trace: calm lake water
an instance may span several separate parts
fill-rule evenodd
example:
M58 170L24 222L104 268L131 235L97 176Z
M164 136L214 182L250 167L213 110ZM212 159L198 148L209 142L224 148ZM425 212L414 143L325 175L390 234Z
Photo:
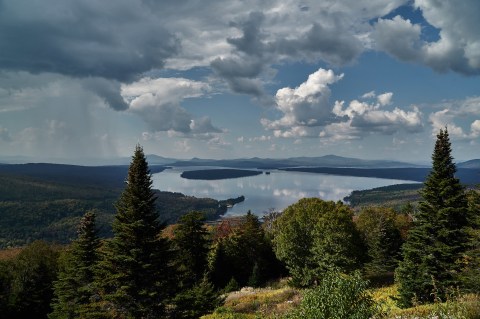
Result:
M226 216L240 215L244 214L249 210L260 216L272 209L281 210L305 197L317 197L327 200L342 200L354 190L361 190L396 184L412 183L412 181L329 175L310 173L281 171L273 170L268 174L240 178L208 181L202 180L190 180L179 177L184 170L196 170L205 168L194 167L187 168L183 167L168 169L160 173L153 174L153 188L164 191L177 192L196 197L207 197L221 200L245 196L245 201L229 209Z

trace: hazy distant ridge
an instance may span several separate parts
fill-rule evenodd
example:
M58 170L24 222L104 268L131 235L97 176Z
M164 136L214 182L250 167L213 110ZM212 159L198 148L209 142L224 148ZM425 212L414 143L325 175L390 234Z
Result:
M327 156L315 157L294 157L283 159L257 158L224 160L204 159L196 159L180 161L170 164L173 166L215 166L241 168L255 168L266 169L305 166L340 167L373 168L413 167L420 167L420 165L413 164L404 162L384 160L366 160L354 158L350 158L333 155L325 155Z
M207 159L193 158L188 160L184 160L164 157L153 154L148 154L146 159L150 165L167 165L180 167L189 166L214 166L236 168L253 168L266 169L307 166L312 167L377 168L404 168L427 167L429 165L422 165L405 162L389 160L369 160L332 155L328 155L316 157L293 157L280 159L274 158L261 158L255 157L251 158L229 159ZM44 163L72 164L77 165L99 166L106 165L110 166L121 165L129 165L131 157L116 157L100 159L88 158L81 158L74 160L70 160L54 158L46 158L42 159L19 156L15 157L11 156L0 157L0 163L9 164ZM480 159L473 159L471 160L457 163L457 167L463 168L480 169Z
M480 169L480 159L474 159L464 162L462 162L458 164L457 165L458 168L465 168L476 169Z

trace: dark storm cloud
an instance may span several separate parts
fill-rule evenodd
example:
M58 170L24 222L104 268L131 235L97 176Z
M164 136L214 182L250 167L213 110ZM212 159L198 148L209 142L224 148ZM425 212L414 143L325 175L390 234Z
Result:
M263 12L251 12L247 20L243 22L239 23L233 23L229 24L234 27L241 29L243 34L242 37L232 38L227 38L227 42L235 46L237 50L244 52L250 55L261 55L265 47L261 40L261 36L260 27L265 18Z
M162 24L159 18L139 1L92 1L56 0L40 1L4 0L1 5L0 18L0 69L15 71L27 71L33 73L49 72L78 77L94 76L123 81L131 81L136 75L154 68L162 68L166 59L177 52L179 45L178 41Z
M274 46L279 53L291 56L305 57L308 59L314 59L318 55L324 60L335 65L342 65L353 61L363 50L361 42L351 34L344 32L340 26L331 26L325 27L315 22L309 30L295 39L279 39Z
M264 19L263 13L259 12L251 12L245 21L237 22L231 22L230 26L240 29L242 33L242 37L235 37L227 38L227 42L232 45L234 49L232 57L214 59L211 63L212 69L221 77L225 80L232 91L238 93L251 95L257 97L261 97L265 95L261 82L257 79L262 73L268 62L264 59L265 47L262 41L260 27Z
M119 111L128 109L129 107L128 103L126 103L120 93L121 84L119 82L112 80L108 80L101 78L87 78L83 80L83 86L88 90L94 93L98 96L103 99L104 102L112 108Z
M227 38L227 42L233 47L230 56L216 58L210 63L213 70L228 83L230 89L235 92L262 98L265 94L260 78L265 75L268 79L268 73L272 64L279 63L284 60L293 60L304 59L314 61L320 59L335 65L344 65L354 60L363 50L362 43L351 32L347 32L344 25L334 19L324 26L316 22L312 23L310 28L297 34L292 32L288 34L276 33L275 28L281 18L268 18L263 12L250 12L244 20L230 22L230 27L236 28L241 32L241 36Z

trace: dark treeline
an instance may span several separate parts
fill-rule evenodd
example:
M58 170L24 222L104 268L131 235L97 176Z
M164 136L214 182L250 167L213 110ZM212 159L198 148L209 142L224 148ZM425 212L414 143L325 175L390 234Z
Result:
M37 163L32 163L28 164L0 164L0 174L4 175L30 177L45 181L54 182L58 184L74 186L90 186L94 185L98 187L117 188L121 189L124 185L125 179L128 169L128 165L106 166L85 166L58 164ZM163 171L167 167L161 166L151 166L151 173L157 173Z
M211 180L226 179L244 177L251 176L260 175L264 172L259 171L240 169L206 169L204 170L198 170L186 171L182 172L181 177L188 179Z
M353 190L350 195L346 196L343 200L356 210L364 207L375 206L385 206L394 208L400 210L408 204L413 204L417 203L422 199L419 192L422 188L424 184L417 183L413 184L399 184L375 188L367 190Z
M55 247L42 242L34 242L17 253L2 259L0 263L0 312L8 318L196 318L212 311L222 303L222 294L246 285L257 287L283 276L290 276L290 285L309 289L298 309L285 318L324 318L318 315L325 310L343 314L334 318L371 318L377 310L364 291L369 285L382 285L397 282L399 291L398 303L403 307L447 300L455 291L480 293L480 195L478 190L466 190L455 176L456 168L452 161L448 131L440 130L433 155L433 168L427 177L418 205L407 205L399 211L385 207L365 207L357 213L341 202L324 201L317 198L305 198L290 206L282 213L273 212L266 216L263 223L252 213L233 219L226 219L214 225L206 225L204 214L194 211L183 215L176 224L167 229L161 222L161 213L155 208L156 194L151 187L152 181L142 148L137 146L128 173L127 183L115 205L116 212L113 222L113 237L99 240L95 212L87 212L79 224L77 238L67 247ZM323 307L332 300L336 301L330 308Z
M390 179L407 180L421 182L425 181L426 177L430 174L431 168L347 168L325 167L300 167L298 168L285 168L282 170L291 171L295 171L328 174L346 176L369 177ZM473 185L480 184L480 170L477 168L459 168L456 173L456 177L459 178L462 183L468 185Z

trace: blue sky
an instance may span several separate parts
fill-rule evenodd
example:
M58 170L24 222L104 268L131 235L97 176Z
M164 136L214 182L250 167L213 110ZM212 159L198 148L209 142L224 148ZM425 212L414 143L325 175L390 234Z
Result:
M319 156L330 154L371 159L390 159L428 163L437 131L448 125L456 160L479 158L480 126L480 2L476 0L373 0L289 1L285 0L243 1L185 0L172 2L143 0L120 0L113 2L90 0L0 0L0 156L29 156L39 161L50 160L81 163L87 158L105 158L131 155L135 144L142 144L146 152L174 158L221 158Z

